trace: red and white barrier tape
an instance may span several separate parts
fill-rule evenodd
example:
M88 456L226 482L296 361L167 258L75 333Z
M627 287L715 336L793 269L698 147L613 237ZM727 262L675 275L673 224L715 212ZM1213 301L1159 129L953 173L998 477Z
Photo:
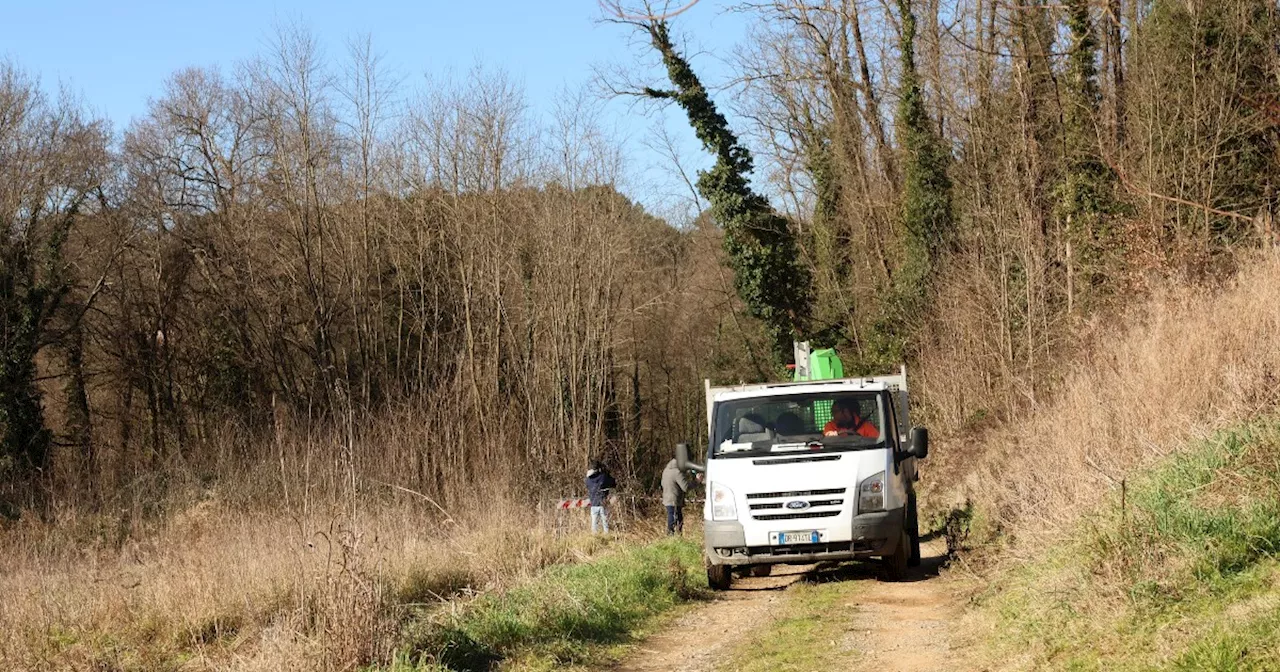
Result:
M566 498L552 504L552 508L563 510L586 508L591 506L589 498ZM647 502L661 502L661 495L630 495L626 496L633 504L638 501ZM686 496L686 506L701 506L704 501L703 497ZM606 504L612 506L619 506L626 500L619 500L618 495L612 495L606 500Z

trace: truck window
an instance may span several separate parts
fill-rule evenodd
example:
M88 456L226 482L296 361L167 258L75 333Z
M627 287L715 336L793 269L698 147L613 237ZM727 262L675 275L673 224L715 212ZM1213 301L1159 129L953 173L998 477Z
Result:
M880 394L876 392L832 392L821 394L765 396L718 402L714 411L712 455L744 454L793 450L839 450L862 449L883 445L884 414Z

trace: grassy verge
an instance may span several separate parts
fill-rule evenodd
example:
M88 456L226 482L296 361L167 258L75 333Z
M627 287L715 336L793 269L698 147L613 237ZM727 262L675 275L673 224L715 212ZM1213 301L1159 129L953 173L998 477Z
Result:
M588 563L553 567L526 585L480 598L454 613L423 617L406 628L404 642L388 669L393 672L436 670L486 670L500 665L505 669L594 669L619 657L622 646L639 638L655 617L682 603L704 594L705 583L700 546L686 540L666 540L643 546L626 548Z
M993 645L993 657L1022 668L1086 670L1280 670L1280 425L1274 419L1223 432L1194 449L1173 457L1129 486L1123 504L1118 497L1079 528L1069 541L992 582L993 587L981 598L981 612L995 621L998 640Z
M819 584L804 583L795 585L788 590L784 614L768 627L742 644L732 653L729 668L743 672L806 672L811 670L836 669L851 662L852 647L839 645L847 637L857 610L847 606L858 586L857 582L839 581Z

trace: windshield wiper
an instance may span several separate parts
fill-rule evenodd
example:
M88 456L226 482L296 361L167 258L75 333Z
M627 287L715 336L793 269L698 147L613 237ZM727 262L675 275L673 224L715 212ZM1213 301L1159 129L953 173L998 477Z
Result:
M826 442L814 440L805 443L810 450L822 450L826 449L839 450L851 450L855 451L879 449L885 447L885 442L878 440L869 444L865 444L857 439L850 437L830 437Z
M825 447L823 443L815 439L808 440L782 441L775 441L770 448L772 452L798 452L806 450L819 450Z

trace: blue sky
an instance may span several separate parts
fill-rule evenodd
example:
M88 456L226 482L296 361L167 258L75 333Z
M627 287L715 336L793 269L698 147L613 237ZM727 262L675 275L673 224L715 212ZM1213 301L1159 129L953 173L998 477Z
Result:
M147 98L159 95L165 77L186 66L219 66L227 73L235 63L261 52L277 24L297 21L314 33L332 60L344 57L347 39L369 34L388 66L404 78L406 89L422 81L424 75L463 74L479 61L489 68L501 68L522 84L534 114L549 113L559 93L588 83L595 66L632 63L647 52L636 48L628 27L596 22L601 14L596 0L492 0L484 2L447 2L443 0L363 0L359 2L280 0L229 0L218 2L161 2L157 0L0 0L4 18L0 26L0 55L39 75L47 89L63 84L80 93L91 108L111 119L118 130L145 111ZM617 101L607 105L604 121L626 140L631 193L656 210L683 190L657 153L644 147L643 140L658 120ZM673 21L677 32L692 36L690 45L700 51L693 62L705 80L714 84L730 76L725 62L745 33L745 18L726 11L729 0L705 0ZM665 115L667 128L680 140L682 153L700 165L703 160L683 119L673 109Z

